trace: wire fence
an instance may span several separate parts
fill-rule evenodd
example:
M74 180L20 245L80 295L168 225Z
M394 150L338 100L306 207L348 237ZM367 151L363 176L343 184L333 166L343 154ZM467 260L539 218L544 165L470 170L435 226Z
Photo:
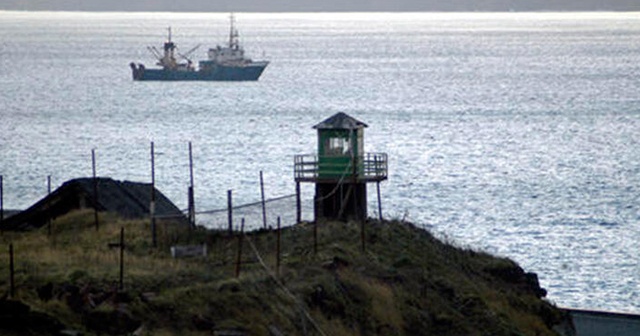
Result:
M245 228L250 231L264 228L275 227L277 218L281 219L281 226L290 226L298 223L298 206L296 202L296 193L277 197L264 201L265 214L263 216L263 202L259 201L240 205L232 206L232 230L239 230L241 219L245 219ZM151 196L151 205L149 209L149 215L156 219L173 219L178 218L183 219L185 214L190 220L195 217L195 224L210 229L229 229L229 211L227 207L218 209L201 211L197 208L195 213L185 210L181 214L174 212L170 214L157 213L150 210L155 208L154 196ZM300 196L301 221L314 221L314 197L308 197L308 193ZM16 211L9 212L4 210L3 177L0 174L0 231L5 220L8 216L17 213ZM192 211L194 202L192 192L193 188L193 166L191 142L189 142L190 194L188 202ZM151 188L155 191L155 182L154 145L151 141ZM95 150L91 151L93 179L97 178L96 169ZM261 196L264 197L264 184L261 171L260 178ZM139 197L135 202L149 204L145 197ZM334 194L337 188L323 197L315 200L317 202ZM51 194L51 178L49 174L47 195ZM337 185L340 185L348 171L344 171ZM97 190L94 190L94 197L97 197Z
M277 223L277 218L280 217L282 226L290 226L296 224L297 220L296 207L296 194L290 194L265 200L266 228L275 228ZM243 217L245 221L245 230L255 230L265 228L265 224L263 220L262 201L233 206L232 211L233 229L238 231ZM227 207L218 209L201 211L196 211L196 224L211 229L228 230L229 221L229 212ZM313 205L309 202L301 199L302 215L302 220L309 220L313 218Z

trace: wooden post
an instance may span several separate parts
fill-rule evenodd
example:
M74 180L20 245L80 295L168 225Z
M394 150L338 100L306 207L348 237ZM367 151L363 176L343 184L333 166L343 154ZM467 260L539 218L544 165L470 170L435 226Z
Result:
M352 152L353 164L353 188L349 188L349 189L348 193L350 190L353 194L354 214L356 218L356 219L360 219L360 210L361 210L358 203L358 188L357 162L357 158ZM348 197L350 196L347 196L347 204L348 202ZM344 207L348 206L344 203ZM366 213L365 216L366 218Z
M188 190L188 220L191 228L193 229L195 226L195 217L194 200L193 187L189 185Z
M123 258L125 246L124 239L124 227L121 227L120 238L120 244L119 242L120 248L120 267L119 272L120 270L119 279L119 285L120 291L124 289L123 283L124 263Z
M193 143L189 142L189 163L190 177L189 200L188 198L189 206L189 220L192 228L196 227L195 226L195 211L194 188L194 180L193 165L192 148L192 144Z
M267 228L266 211L264 188L263 173L264 172L260 171L260 184L261 196L262 210L263 228L265 229Z
M10 244L9 247L10 267L10 296L12 299L15 298L15 292L14 271L14 257L13 244Z
M280 257L281 251L281 220L279 215L277 218L277 234L276 255L276 275L278 279L280 275L280 265L281 261Z
M296 182L296 223L300 223L301 221L301 207L300 182Z
M152 244L154 248L157 247L157 233L155 213L155 170L154 147L154 143L152 140L150 149L151 159L151 190L150 213L152 234Z
M47 207L47 213L48 211L47 218L47 235L50 236L51 234L52 229L51 226L51 219L52 215L51 213L49 201L48 200ZM49 196L51 193L51 177L49 174L47 177L47 195Z
M96 231L99 229L98 208L98 183L96 175L96 164L95 149L92 149L92 165L93 179L94 213L94 220Z
M381 203L380 183L380 182L381 181L377 181L377 194L378 206L379 220L382 221L383 219Z
M4 176L0 175L0 233L2 233L3 229L4 214L4 210L3 191L3 177Z
M313 232L314 245L313 247L314 251L314 255L317 255L317 250L318 240L317 242L318 221L314 221Z
M363 252L367 251L366 250L365 241L365 220L363 219L361 219L361 247Z
M233 230L233 217L232 198L232 190L228 190L227 192L228 208L228 234L232 236Z
M242 218L241 223L240 235L238 237L238 246L237 257L236 262L235 277L238 278L240 274L241 263L242 255L242 244L243 240L244 222L245 224L244 218Z

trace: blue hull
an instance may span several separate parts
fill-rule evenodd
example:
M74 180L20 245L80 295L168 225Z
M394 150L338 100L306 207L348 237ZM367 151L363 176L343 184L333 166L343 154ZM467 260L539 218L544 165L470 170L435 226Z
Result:
M239 67L221 66L217 66L207 69L184 71L186 70L154 69L147 69L141 65L136 68L135 64L131 64L133 79L140 81L254 81L258 80L268 63L254 65L248 65Z

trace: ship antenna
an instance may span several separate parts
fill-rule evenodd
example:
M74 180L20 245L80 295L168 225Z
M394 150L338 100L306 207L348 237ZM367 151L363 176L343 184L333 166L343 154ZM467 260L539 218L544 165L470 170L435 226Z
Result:
M171 42L171 38L172 32L171 33L171 28L170 26L166 29L168 29L168 42Z
M234 26L235 24L235 18L233 13L231 13L230 16L230 30L229 43L229 47L233 49L237 49L238 45L238 40L237 42L238 34Z

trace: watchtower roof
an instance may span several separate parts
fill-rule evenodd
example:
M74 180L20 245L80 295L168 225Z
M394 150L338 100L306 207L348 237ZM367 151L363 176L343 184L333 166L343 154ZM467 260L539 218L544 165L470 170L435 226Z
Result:
M356 129L368 127L368 125L348 115L343 112L339 112L318 124L313 127L315 129Z

